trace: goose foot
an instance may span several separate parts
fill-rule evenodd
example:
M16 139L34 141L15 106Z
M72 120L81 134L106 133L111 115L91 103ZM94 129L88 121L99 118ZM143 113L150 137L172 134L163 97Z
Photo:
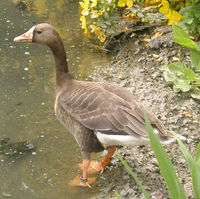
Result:
M90 163L87 173L89 174L93 174L98 172L103 173L104 169L104 168L101 163L102 162L90 161ZM83 165L84 164L80 163L78 165L81 170L83 170Z
M112 155L115 153L116 147L114 146L110 146L112 147L108 147L108 151L106 155L104 156L100 162L92 161L90 161L90 164L89 164L87 172L88 174L92 174L98 172L103 173L105 168L106 168L106 166L110 163ZM78 166L81 167L79 168L83 170L83 164L78 164Z
M91 183L92 185L95 181L96 183L96 177L89 177L86 182L83 182L81 179L80 175L77 175L74 179L69 182L69 185L72 186L74 186L87 187L91 188Z

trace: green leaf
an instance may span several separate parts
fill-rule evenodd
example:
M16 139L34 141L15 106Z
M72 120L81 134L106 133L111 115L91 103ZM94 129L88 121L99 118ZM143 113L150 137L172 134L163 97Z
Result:
M117 199L121 199L121 198L118 192L115 192L115 194L117 198Z
M195 198L198 198L196 199L200 198L200 165L195 162L193 165L192 172L192 181L193 187Z
M182 9L181 9L179 13L183 16L187 16L190 15L191 17L191 12L193 8L193 7L194 6L190 5L188 6L187 6Z
M186 24L187 23L188 24L192 24L194 20L194 18L189 18L188 16Z
M198 144L195 156L195 161L199 163L200 165L200 141L199 144Z
M198 46L195 42L191 40L187 34L185 32L181 26L173 24L174 41L179 44L186 47L191 49L198 50Z
M114 34L116 32L112 29L110 28L105 31L109 34Z
M173 87L174 92L180 92L182 90L180 88L175 85L177 84L174 84Z
M168 65L169 70L174 73L178 74L176 75L181 75L185 73L185 69L186 67L184 63L179 62L175 62L173 63Z
M168 70L164 72L164 77L167 82L173 82L177 79L176 74L171 72Z
M170 195L172 199L186 199L186 197L184 193L184 191L178 179L174 168L168 156L163 147L160 143L159 140L155 134L145 114L145 122L149 137L151 145L152 148L158 161L158 164L161 172L167 185Z
M115 152L115 153L117 156L119 160L120 160L127 170L131 175L139 186L143 194L145 199L150 199L147 193L142 184L139 180L135 174L131 169L127 163L125 161L120 155L118 152Z
M192 177L193 191L194 189L195 198L200 198L200 163L199 165L200 157L200 145L198 145L196 154L195 161L193 158L190 154L187 149L182 142L178 137L173 131L171 131L174 136L176 139L179 145L181 150L185 157L188 163L189 167Z
M174 81L175 87L177 88L181 88L179 89L183 92L186 92L190 90L191 88L190 81L185 79L176 79L176 81Z
M200 100L200 94L194 93L192 93L190 94L192 98Z
M169 131L173 134L177 141L181 150L185 157L188 163L190 171L192 172L192 165L194 164L194 160L190 154L187 149L184 145L180 139L179 139L177 134L171 130Z
M188 68L186 68L185 71L185 79L193 81L191 80L193 80L197 77L196 76L193 70L192 70Z
M200 52L195 50L191 50L190 56L192 68L193 68L200 71Z

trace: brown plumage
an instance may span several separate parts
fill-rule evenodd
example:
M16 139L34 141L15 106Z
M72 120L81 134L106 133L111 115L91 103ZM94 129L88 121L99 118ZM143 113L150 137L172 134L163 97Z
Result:
M130 144L131 140L136 140L133 145L142 143L148 141L148 135L146 130L143 112L144 108L138 100L127 90L117 85L104 82L88 82L75 80L72 75L68 72L68 68L66 59L66 55L62 41L54 27L48 24L39 24L30 29L28 32L14 39L15 42L23 41L26 40L47 45L51 49L55 59L56 83L56 93L55 112L58 119L75 138L83 153L83 175L78 185L85 186L90 186L86 179L87 175L87 170L90 163L90 153L102 151L106 142L109 147L108 150L108 155L96 166L97 170L103 171L103 170L108 163L115 149L112 145L120 141L117 136L126 140L122 145ZM147 117L152 125L161 141L171 140L171 137L160 122L152 113L145 109ZM118 138L114 142L113 139Z

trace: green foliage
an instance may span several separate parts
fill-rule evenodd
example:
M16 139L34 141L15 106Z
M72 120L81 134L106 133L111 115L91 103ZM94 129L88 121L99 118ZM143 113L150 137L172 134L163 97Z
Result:
M190 38L187 34L183 29L182 27L177 25L173 24L173 29L174 41L177 43L190 49L197 50L198 50L198 45L192 40Z
M118 0L114 0L110 1L106 0L84 0L79 2L82 9L81 14L80 20L82 23L82 28L85 29L85 33L89 32L88 31L88 26L91 30L91 32L94 32L100 41L103 42L106 40L106 34L109 34L114 33L114 28L116 24L119 19L120 13L115 11L117 10L115 9L117 6Z
M182 16L185 16L179 21L179 25L181 25L186 32L191 35L195 37L195 38L199 38L200 34L200 4L198 1L198 3L187 6L179 11Z
M178 142L180 148L186 159L187 160L191 175L192 175L192 180L193 188L195 196L195 198L200 198L200 142L197 148L195 158L192 157L187 149L182 142L174 132L172 132Z
M173 26L174 40L177 43L190 49L190 58L191 64L190 66L186 66L183 62L175 62L171 64L164 68L164 74L165 80L172 83L173 85L173 90L176 92L183 91L181 92L186 92L190 91L190 93L193 98L200 99L200 51L198 46L196 42L192 41L189 37L185 32L182 27L179 26L174 24Z
M186 197L183 189L179 181L177 175L176 177L176 172L168 156L163 147L160 143L158 138L155 134L147 118L148 117L145 117L146 125L151 145L152 148L158 161L158 163L162 176L163 176L168 188L168 190L172 199L186 199Z
M80 20L82 24L82 27L87 34L88 29L96 35L101 42L105 42L107 37L111 34L114 34L117 28L122 22L126 18L132 21L133 24L136 24L140 22L151 23L155 22L158 23L166 21L166 17L169 25L179 22L186 32L198 38L200 34L200 16L199 12L200 8L200 4L198 0L159 0L96 0L81 0L80 3L81 9L82 7ZM125 30L128 29L126 26Z
M152 1L148 0L81 0L80 3L81 9L82 7L80 21L81 21L82 27L87 34L89 28L91 32L95 33L98 38L101 42L105 42L107 38L111 34L115 34L116 30L121 28L121 24L125 24L126 19L130 20L134 24L141 22L148 23L152 23L154 22L159 23L166 19L162 14L158 12L158 8L161 3L162 5L162 0L156 0ZM175 17L177 21L180 17L176 18L173 14L170 21L174 22ZM124 27L123 31L127 31L129 27Z

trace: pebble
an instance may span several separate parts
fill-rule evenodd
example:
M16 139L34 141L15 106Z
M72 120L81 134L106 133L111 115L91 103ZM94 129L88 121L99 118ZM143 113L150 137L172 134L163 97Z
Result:
M128 196L129 192L128 194L127 190L123 190L120 192L120 196L123 198L127 196Z

